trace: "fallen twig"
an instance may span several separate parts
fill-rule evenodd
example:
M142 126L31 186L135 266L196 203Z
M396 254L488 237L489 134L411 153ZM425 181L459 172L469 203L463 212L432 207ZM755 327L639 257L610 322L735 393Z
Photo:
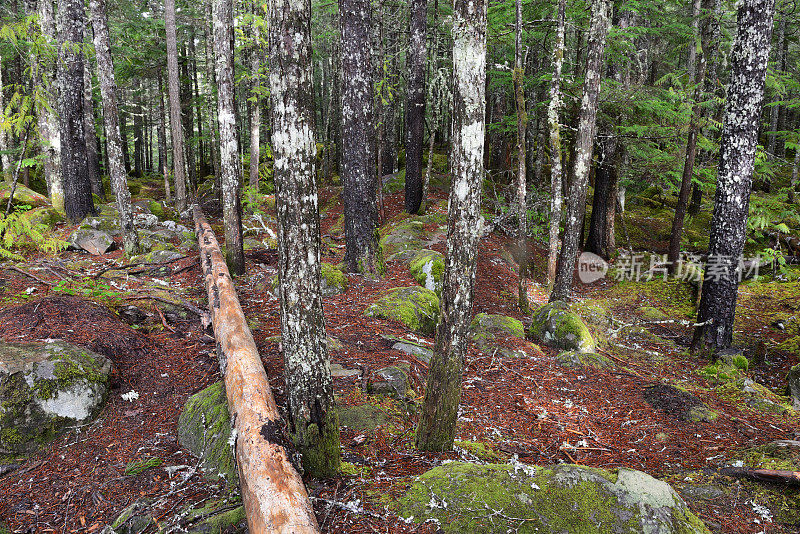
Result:
M4 270L8 270L17 272L38 282L51 287L56 284L51 283L21 269L15 266L8 266L3 268Z

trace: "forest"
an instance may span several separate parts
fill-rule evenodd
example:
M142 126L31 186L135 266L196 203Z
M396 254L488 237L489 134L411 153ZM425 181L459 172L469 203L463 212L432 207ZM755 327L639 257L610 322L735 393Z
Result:
M800 531L800 6L789 0L1 0L0 22L0 533L310 533L792 534Z

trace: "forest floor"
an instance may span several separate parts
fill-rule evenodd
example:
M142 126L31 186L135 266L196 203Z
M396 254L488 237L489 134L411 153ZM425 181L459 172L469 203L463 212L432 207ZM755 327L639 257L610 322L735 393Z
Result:
M414 431L427 367L424 361L394 349L385 336L408 337L409 329L396 322L365 317L363 311L386 289L417 284L404 263L388 261L386 275L378 282L349 274L347 291L324 299L327 331L342 344L332 351L332 361L363 374L334 380L340 405L373 404L387 414L387 422L372 430L342 428L343 457L352 474L307 482L322 530L330 533L435 532L435 525L407 523L399 518L393 505L418 475L448 459L506 462L515 456L525 463L544 465L566 462L609 469L626 466L666 480L680 491L690 508L716 533L798 532L800 514L786 520L758 483L720 476L719 469L743 457L754 447L779 439L800 440L800 422L794 412L770 413L754 409L716 390L707 361L690 354L692 298L688 285L670 282L618 282L608 279L577 289L584 306L602 306L613 318L612 330L635 332L602 342L600 351L616 364L601 369L559 366L555 349L521 340L504 340L518 355L504 358L471 343L466 357L456 451L443 454L421 453L414 448ZM167 291L204 309L205 296L196 249L155 271L109 279L100 271L126 263L119 250L95 257L76 250L48 256L32 254L12 269L0 269L0 336L5 341L65 339L110 357L114 366L112 392L100 416L93 423L71 430L41 451L21 460L19 468L0 478L0 518L14 532L98 532L138 498L153 498L158 526L178 529L187 525L167 524L176 510L226 497L225 484L206 481L192 467L197 461L176 441L178 416L188 397L220 379L214 341L193 312L163 314L147 296ZM770 326L776 316L796 314L800 301L800 282L767 279L742 285L737 316L737 343L761 352L748 371L751 377L782 395L788 370L799 362L797 351L778 349L789 334ZM276 336L280 334L278 300L266 289L277 265L276 251L262 248L247 251L247 274L235 282L279 406L284 400L283 362ZM512 240L496 232L481 240L473 311L501 314L529 321L516 307L517 267L508 251ZM418 396L408 401L366 393L364 383L373 370L404 362L410 365L411 385ZM337 187L321 190L324 262L339 263L344 252ZM647 393L670 383L698 397L719 416L708 422L686 420L687 398L679 396L653 407ZM547 291L541 280L544 250L533 246L535 273L528 292L533 306L546 303ZM132 328L113 311L132 302L153 315L146 327ZM387 221L402 219L402 191L386 197ZM160 458L162 467L126 475L126 466L146 458ZM732 491L700 495L687 482L722 485ZM800 501L795 488L766 488L779 491L793 507ZM643 309L660 310L662 318L643 317ZM122 393L138 392L138 400L123 400ZM433 189L435 200L446 199L444 190ZM432 344L433 338L417 335L420 342ZM444 253L444 242L430 247ZM66 235L74 228L62 226L59 231Z

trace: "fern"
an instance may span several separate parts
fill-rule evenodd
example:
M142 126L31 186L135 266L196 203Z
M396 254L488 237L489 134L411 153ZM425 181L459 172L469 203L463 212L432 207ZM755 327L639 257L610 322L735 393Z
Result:
M24 216L26 210L18 208L7 216L0 218L0 260L9 259L18 261L24 258L16 252L24 248L30 248L47 253L56 253L66 249L69 243L50 234L48 225L40 223L34 223L29 218Z

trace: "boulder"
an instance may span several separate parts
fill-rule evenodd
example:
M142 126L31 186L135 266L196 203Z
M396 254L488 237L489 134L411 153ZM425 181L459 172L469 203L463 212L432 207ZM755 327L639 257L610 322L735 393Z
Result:
M418 358L426 363L430 363L433 356L432 346L422 344L420 340L411 340L394 336L383 336L391 345L392 349L400 351Z
M227 483L229 488L236 488L238 484L238 476L231 438L231 424L224 383L220 381L196 393L187 400L179 417L178 426L178 442L198 458L205 477L211 481L222 477Z
M439 214L432 213L424 216L413 216L381 228L381 235L380 244L384 258L388 261L400 260L409 261L421 250L428 248L432 245L445 241L446 237L444 233L440 228L432 232L426 229L426 225L439 224Z
M111 249L114 245L113 237L104 231L91 229L78 229L69 238L70 244L77 249L85 250L93 255L102 255Z
M715 388L715 391L720 398L756 411L778 414L790 413L794 412L787 398L778 395L765 386L746 377L729 381Z
M65 221L65 215L54 208L47 206L32 209L25 212L20 217L34 225L41 224L50 227Z
M12 202L12 206L25 205L35 208L40 207L50 206L50 202L47 197L32 190L20 183L18 183L14 192L14 197ZM0 182L0 202L4 211L11 192L11 183Z
M400 501L400 516L416 522L434 521L440 532L447 534L513 532L546 534L606 532L638 534L643 533L675 534L708 533L707 527L691 511L675 490L668 484L636 470L621 468L616 472L568 464L545 468L519 464L476 464L461 462L453 462L431 469L419 477Z
M792 403L794 409L800 412L800 364L798 364L791 368L791 369L787 376L787 387Z
M559 366L574 368L585 368L600 369L614 367L614 363L607 357L601 354L595 353L584 353L577 351L565 351L558 354L556 358L556 362Z
M406 399L414 397L414 392L410 385L409 377L410 373L410 365L404 362L396 365L383 368L375 371L374 379L371 385L371 392L377 394L381 394L390 396L401 399Z
M576 314L568 310L565 303L556 301L544 305L535 313L529 330L531 337L551 346L567 350L573 350L584 353L592 353L596 351L596 343L584 321Z
M522 322L512 317L496 314L479 313L475 315L470 326L470 336L474 342L480 344L489 341L493 341L497 338L517 338L524 339L525 335L524 326Z
M370 404L352 406L336 406L340 426L349 428L356 431L371 431L388 422L388 415L382 409Z
M112 215L103 214L96 216L87 216L81 224L80 229L85 230L100 230L112 236L117 236L122 235L122 230L119 223L119 217L116 212Z
M87 421L97 414L105 399L108 391L111 362L103 356L71 344L58 341L38 343L8 343L0 341L0 451L10 451L14 454L23 454L33 452L42 444L55 437L63 428Z
M323 296L331 296L340 294L346 292L348 284L348 280L342 270L329 263L323 262L321 264L321 291Z
M444 271L444 257L441 253L428 249L421 249L414 255L409 264L409 270L416 281L425 288L434 291L437 295L441 296L442 279Z
M390 290L364 311L365 315L369 317L378 317L398 321L402 323L412 330L428 335L434 334L439 315L439 299L433 291L421 287L413 286L397 288Z

